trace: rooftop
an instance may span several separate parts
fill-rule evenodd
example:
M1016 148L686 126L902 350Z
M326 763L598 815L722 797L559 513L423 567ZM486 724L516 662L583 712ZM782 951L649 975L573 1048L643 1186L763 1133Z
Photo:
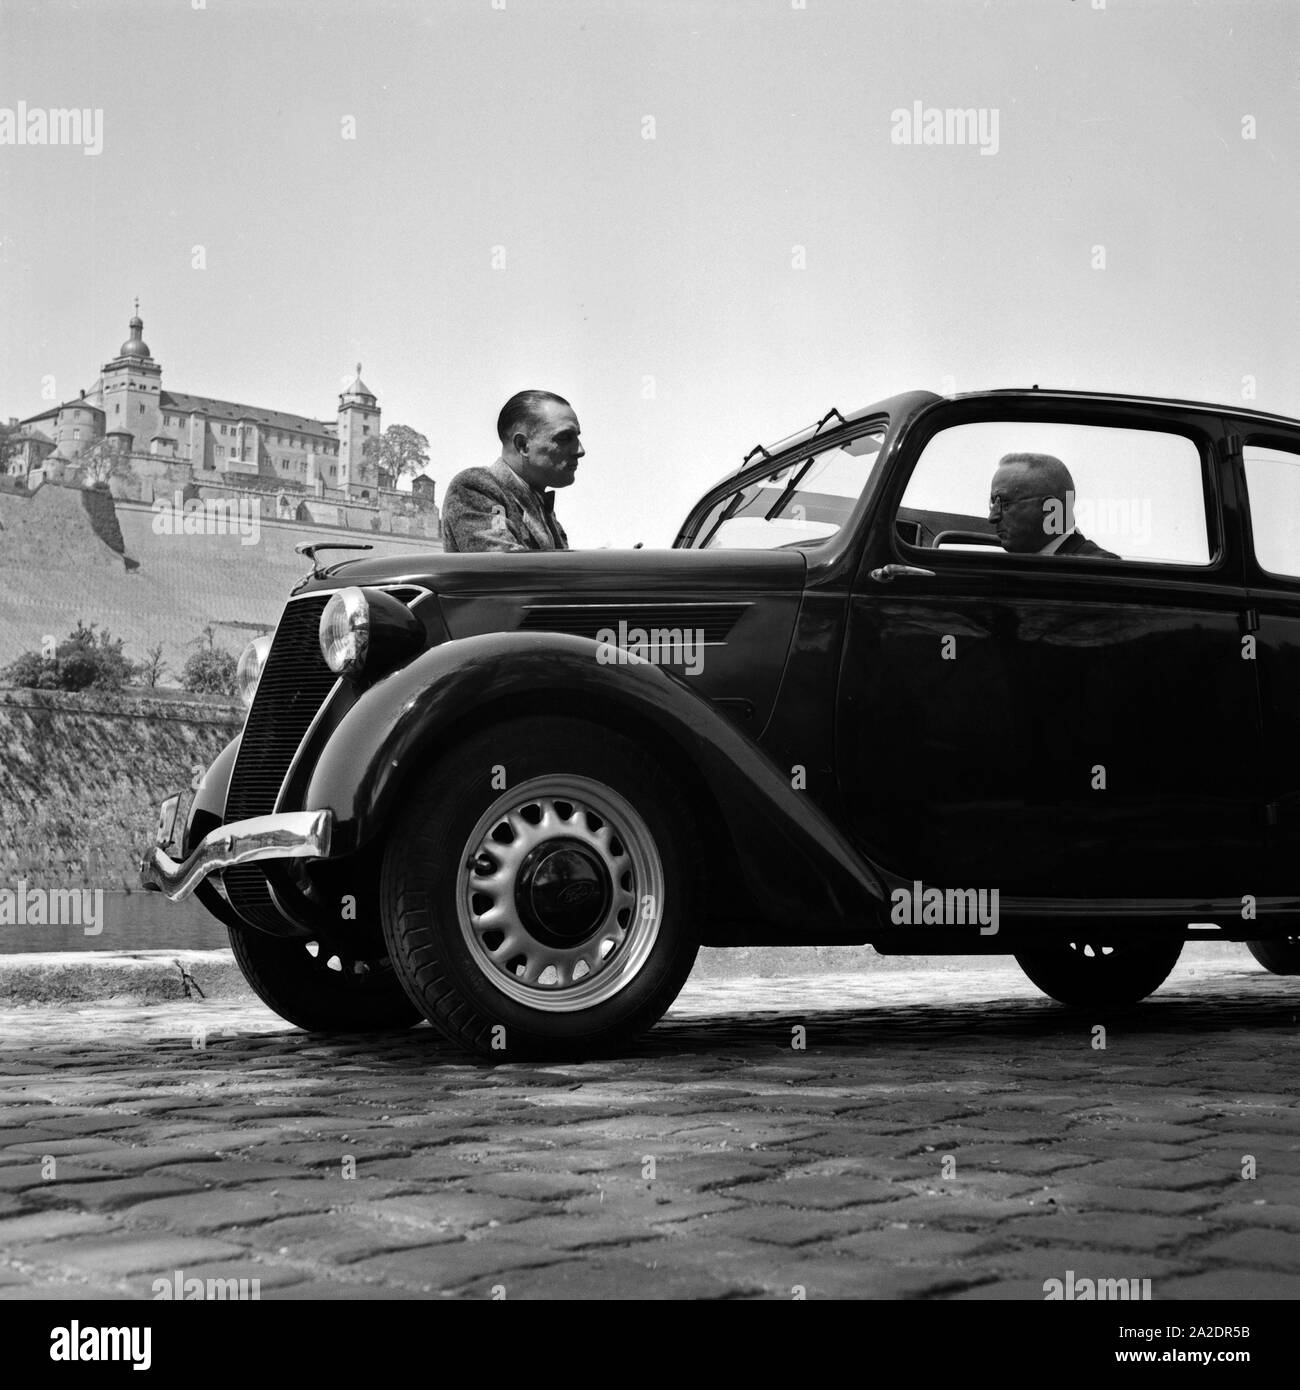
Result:
M160 394L159 408L164 411L174 411L181 414L198 413L216 419L251 422L284 431L334 437L335 423L274 410L199 396L163 390Z

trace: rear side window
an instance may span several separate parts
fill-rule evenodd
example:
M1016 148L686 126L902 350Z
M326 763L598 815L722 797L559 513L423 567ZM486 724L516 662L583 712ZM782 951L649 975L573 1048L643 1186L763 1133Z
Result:
M1255 557L1260 567L1270 573L1290 578L1300 577L1300 453L1247 444L1243 453Z
M1190 438L1165 432L1103 426L1016 421L982 421L948 428L935 435L925 447L908 484L895 521L897 536L907 544L925 549L992 555L1054 556L1208 566L1212 558L1201 453Z

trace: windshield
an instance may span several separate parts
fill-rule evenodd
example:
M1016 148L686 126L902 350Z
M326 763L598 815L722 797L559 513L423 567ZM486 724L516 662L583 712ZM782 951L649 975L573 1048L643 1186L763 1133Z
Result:
M768 474L761 474L717 500L700 525L693 548L772 549L782 547L810 547L823 544L837 535L850 516L878 461L884 436L883 424L868 432L834 446L801 454Z

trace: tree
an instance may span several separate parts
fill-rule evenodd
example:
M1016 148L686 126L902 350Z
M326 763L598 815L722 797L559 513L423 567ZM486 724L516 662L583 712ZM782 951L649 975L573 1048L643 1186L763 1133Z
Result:
M135 673L146 688L156 688L169 668L162 658L163 646L160 642L146 649L146 655L144 660L136 664Z
M415 476L429 465L428 439L409 426L396 424L390 426L380 435L367 440L363 449L363 459L388 472L395 485L402 476Z
M121 438L105 439L99 441L82 454L80 461L85 479L92 484L101 484L106 488L110 479L121 472L129 458Z
M0 476L3 476L10 459L21 447L19 436L22 432L19 428L0 421Z

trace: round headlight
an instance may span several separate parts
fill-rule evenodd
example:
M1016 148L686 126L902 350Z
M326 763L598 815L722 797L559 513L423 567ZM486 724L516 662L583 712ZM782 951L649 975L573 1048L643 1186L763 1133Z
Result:
M271 648L272 639L265 635L257 638L247 646L239 658L236 674L236 687L238 695L246 706L251 706L263 670Z
M322 656L330 669L340 674L350 676L358 674L364 666L370 645L370 620L369 605L361 589L353 587L341 590L330 598L321 616L319 634Z

